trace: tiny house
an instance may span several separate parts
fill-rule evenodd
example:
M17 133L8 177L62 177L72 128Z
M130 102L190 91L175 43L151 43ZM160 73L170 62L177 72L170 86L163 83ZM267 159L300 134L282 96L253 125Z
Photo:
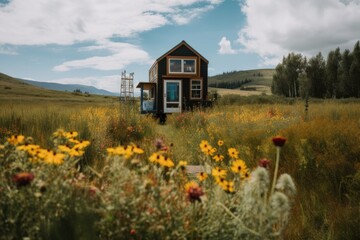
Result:
M207 86L208 82L208 61L199 53L184 41L183 41L158 58L151 67L149 71L149 82L140 82L137 86L140 90L140 109L141 113L153 113L156 117L160 118L160 122L165 122L167 113L179 113L193 108L199 106L207 106L211 103L207 100L208 90Z

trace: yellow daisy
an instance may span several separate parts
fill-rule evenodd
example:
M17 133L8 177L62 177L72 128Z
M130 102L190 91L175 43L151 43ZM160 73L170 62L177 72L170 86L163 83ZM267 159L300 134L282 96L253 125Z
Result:
M247 167L244 161L239 159L237 160L236 160L232 163L231 170L235 173L241 173L247 171Z
M229 148L228 151L228 155L232 158L237 159L238 157L239 152L234 148Z
M216 154L213 158L216 162L222 161L224 158L224 156L220 154Z
M204 172L201 172L197 174L197 178L201 181L204 181L206 178L207 180L208 174Z
M212 171L212 176L217 177L225 177L227 172L227 170L223 169L219 168L221 167L215 167L217 168L213 168Z

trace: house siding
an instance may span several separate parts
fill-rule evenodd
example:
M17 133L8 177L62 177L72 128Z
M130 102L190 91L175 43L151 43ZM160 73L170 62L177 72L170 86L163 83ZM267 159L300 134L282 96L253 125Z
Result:
M197 67L197 71L196 75L177 74L168 74L167 69L167 63L168 57L163 57L157 60L157 75L156 100L156 104L159 114L164 113L164 93L164 80L167 79L181 80L182 84L182 107L184 111L186 107L187 108L191 108L199 104L202 100L206 100L207 96L208 70L208 63L200 57L190 49L184 45L182 45L167 55L165 56L176 57L196 57ZM190 79L202 79L202 99L191 99L190 96L191 91L190 86Z

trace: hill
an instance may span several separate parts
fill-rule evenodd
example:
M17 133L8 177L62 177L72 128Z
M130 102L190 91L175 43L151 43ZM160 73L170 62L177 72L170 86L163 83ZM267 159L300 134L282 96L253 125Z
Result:
M32 85L20 79L17 79L7 75L0 73L0 103L19 102L23 103L30 102L39 102L43 101L48 102L79 102L77 103L86 102L97 102L97 103L113 101L118 99L115 97L103 96L97 95L76 93L70 92L65 92L47 89Z
M25 80L21 79L23 82L43 88L52 90L63 91L74 92L75 90L79 90L84 93L86 92L92 94L102 95L113 96L118 96L118 94L101 89L96 88L92 86L89 86L77 84L62 84L58 83L42 82L30 80Z
M254 95L263 93L267 94L271 94L271 90L272 78L275 71L274 69L253 69L255 70L234 71L221 74L209 77L208 85L210 89L217 90L221 95L226 94ZM250 91L253 93L248 93Z

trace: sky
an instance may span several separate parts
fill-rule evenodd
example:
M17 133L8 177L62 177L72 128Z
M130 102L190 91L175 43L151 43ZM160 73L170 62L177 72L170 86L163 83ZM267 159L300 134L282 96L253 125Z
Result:
M18 78L47 82L88 85L114 92L120 93L121 71L134 72L134 82L148 81L148 70L156 59L184 40L209 61L209 75L213 76L224 72L264 68L273 68L290 52L300 53L309 58L321 51L326 58L328 52L338 47L351 50L360 37L360 0L201 0L32 0L0 0L0 72Z

